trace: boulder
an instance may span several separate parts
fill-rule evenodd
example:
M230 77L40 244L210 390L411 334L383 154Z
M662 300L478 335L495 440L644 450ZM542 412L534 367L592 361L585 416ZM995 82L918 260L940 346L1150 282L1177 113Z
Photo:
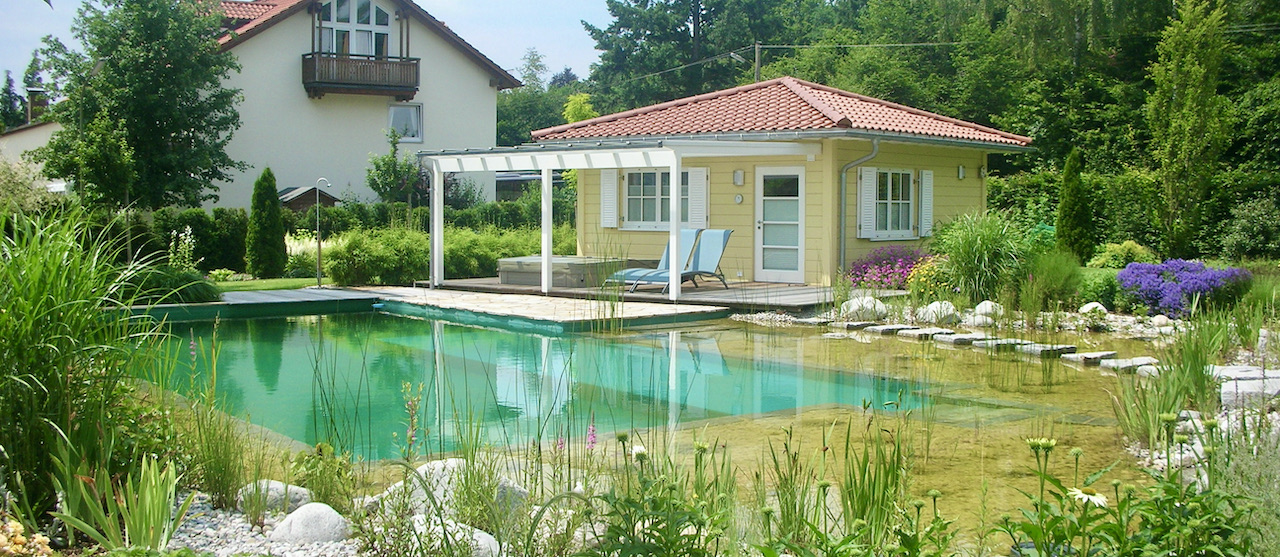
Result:
M1004 309L1002 305L990 300L986 300L979 303L974 309L974 315L979 316L983 316L991 318L998 318L1004 316Z
M365 508L372 511L392 497L407 497L407 503L414 514L435 515L442 511L449 517L454 513L454 493L468 463L462 458L450 458L425 463L416 469L422 480L411 478L406 482L397 482L382 493L367 500ZM511 513L523 506L528 498L528 491L506 476L498 478L498 483L494 496L500 508ZM424 485L431 490L429 497Z
M412 521L415 532L428 540L440 542L440 546L444 548L443 537L447 531L450 543L447 545L464 544L470 546L472 557L497 557L500 552L500 547L495 537L488 533L470 526L435 516L425 516L420 514L413 516Z
M243 512L245 499L254 495L265 498L265 508L269 511L290 513L304 505L311 502L311 493L305 488L273 480L260 480L246 485L239 490L237 496L237 505Z
M922 308L917 309L915 315L916 320L923 323L940 324L952 324L960 322L960 316L954 305L950 302L944 301L935 301Z
M350 532L350 522L325 503L306 503L284 518L270 533L269 540L274 543L304 544L334 542L346 539Z
M1172 324L1172 320L1168 317L1162 314L1154 316L1150 320L1150 324L1154 327L1158 328L1170 326Z
M971 327L988 328L995 326L995 321L992 317L983 315L972 315L964 324Z
M888 312L887 308L883 302L871 297L861 297L848 300L841 305L840 313L842 318L857 321L878 321L883 319L887 316Z
M1079 308L1078 313L1081 314L1086 314L1098 312L1105 314L1109 313L1107 309L1102 303L1094 301L1096 302L1090 302Z

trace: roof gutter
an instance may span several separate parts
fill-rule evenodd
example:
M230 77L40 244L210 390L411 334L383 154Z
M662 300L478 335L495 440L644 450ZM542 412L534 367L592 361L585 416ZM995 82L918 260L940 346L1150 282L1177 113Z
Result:
M880 145L880 139L873 139L871 152L863 157L854 160L846 164L841 168L839 176L839 194L840 198L839 219L839 238L838 242L839 248L838 258L840 273L845 272L847 260L846 252L847 240L847 214L848 210L847 195L847 171L878 156Z
M690 134L607 136L595 136L588 138L575 138L540 140L534 140L536 145L577 144L596 141L649 140L683 139L698 140L773 141L817 140L832 138L879 140L900 143L937 145L966 148L976 148L995 153L1009 153L1032 152L1037 149L1031 146L971 140L955 139L882 131L854 129L827 129L819 130L708 133Z

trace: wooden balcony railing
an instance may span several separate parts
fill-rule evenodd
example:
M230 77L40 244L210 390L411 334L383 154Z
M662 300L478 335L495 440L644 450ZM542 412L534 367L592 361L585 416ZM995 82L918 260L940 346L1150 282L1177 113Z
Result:
M410 100L416 95L420 81L419 58L380 57L313 52L302 55L302 82L309 96L317 98L327 93L338 93L394 96L399 100Z

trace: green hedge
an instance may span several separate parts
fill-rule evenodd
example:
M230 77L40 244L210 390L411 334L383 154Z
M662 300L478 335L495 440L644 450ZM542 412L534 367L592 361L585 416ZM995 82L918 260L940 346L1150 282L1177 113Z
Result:
M325 271L338 285L408 285L417 280L428 278L430 236L424 232L402 229L354 230L344 235L341 246L325 252ZM449 279L497 276L497 261L502 258L531 255L540 252L541 239L540 230L528 228L505 230L490 226L479 230L449 226L445 232L444 276ZM553 232L555 254L576 254L576 235L574 229L566 224L557 227Z

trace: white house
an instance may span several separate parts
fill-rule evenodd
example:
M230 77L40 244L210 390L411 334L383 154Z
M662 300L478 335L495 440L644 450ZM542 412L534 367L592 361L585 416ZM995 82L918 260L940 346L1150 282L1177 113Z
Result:
M218 40L222 48L235 54L242 68L224 84L241 90L244 98L237 106L242 123L226 149L232 159L247 163L248 168L219 186L217 206L249 207L253 183L264 168L271 167L279 188L311 186L322 176L333 186L329 191L340 198L349 193L366 200L377 196L364 185L369 156L388 152L386 130L394 126L402 135L402 154L438 149L491 147L495 145L497 95L499 90L521 86L520 82L410 0L223 0L225 35ZM16 160L22 151L44 144L55 125L16 130L0 137L0 144L10 145L0 156ZM471 176L488 200L495 198L493 173L479 173Z

